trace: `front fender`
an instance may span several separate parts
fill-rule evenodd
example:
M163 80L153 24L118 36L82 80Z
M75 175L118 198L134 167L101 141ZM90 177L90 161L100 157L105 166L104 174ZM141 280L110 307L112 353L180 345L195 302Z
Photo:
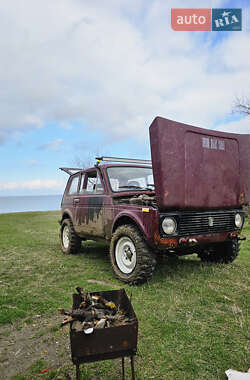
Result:
M158 213L156 209L145 207L138 207L137 209L122 211L117 214L113 222L112 229L111 228L112 233L119 225L128 223L130 219L130 221L137 226L140 231L144 237L146 241L150 246L154 246L154 237L155 231L158 231Z

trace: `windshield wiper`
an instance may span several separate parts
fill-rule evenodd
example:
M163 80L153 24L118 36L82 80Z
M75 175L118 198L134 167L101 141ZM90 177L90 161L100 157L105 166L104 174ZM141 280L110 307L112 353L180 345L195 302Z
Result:
M119 188L130 188L143 189L142 187L133 185L125 185L123 186L119 186Z
M119 186L119 190L121 188L126 188L137 189L142 190L153 191L155 190L149 187L144 187L132 185L125 185L123 186ZM155 186L152 184L148 184L148 186Z
M147 184L147 187L143 188L143 189L147 190L154 191L154 189L155 185L153 184Z

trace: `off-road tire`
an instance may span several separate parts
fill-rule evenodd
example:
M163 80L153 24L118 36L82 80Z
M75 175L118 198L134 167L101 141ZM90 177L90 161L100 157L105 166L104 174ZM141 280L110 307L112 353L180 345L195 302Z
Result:
M235 239L231 241L230 242L218 243L203 250L198 253L198 255L202 261L206 262L217 263L222 263L227 264L233 262L237 257L239 253L240 249L240 242Z
M156 265L156 260L155 255L150 249L147 245L143 237L138 229L135 226L127 224L129 225L122 225L116 229L112 236L110 247L110 259L112 267L116 277L120 280L126 283L133 285L139 284L147 281L151 278ZM136 257L136 261L134 269L129 273L125 273L121 271L117 263L116 258L116 247L118 242L125 237L129 238L133 242L135 249Z
M81 240L76 234L74 230L73 225L71 219L66 218L68 219L64 219L61 225L60 231L60 235L61 249L63 253L68 254L75 254L80 251L81 244ZM65 235L69 236L68 237L68 244L65 244Z

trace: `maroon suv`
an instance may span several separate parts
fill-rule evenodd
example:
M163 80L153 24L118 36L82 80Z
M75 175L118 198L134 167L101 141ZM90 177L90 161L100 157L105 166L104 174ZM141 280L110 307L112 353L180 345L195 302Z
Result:
M110 261L115 274L122 281L133 284L142 283L151 277L156 264L156 256L161 253L183 255L196 253L203 261L230 263L237 257L240 245L239 240L244 221L242 206L250 202L250 135L239 135L207 130L157 117L150 126L150 137L152 161L98 157L96 166L88 169L60 168L70 175L63 197L60 235L62 251L67 254L79 252L82 240L102 240L110 243Z

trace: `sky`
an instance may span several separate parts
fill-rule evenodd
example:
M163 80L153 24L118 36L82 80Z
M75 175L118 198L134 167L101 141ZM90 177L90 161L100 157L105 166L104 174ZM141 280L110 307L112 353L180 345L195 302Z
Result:
M149 126L155 117L159 116L205 128L238 133L250 133L250 118L231 113L235 97L250 96L250 6L247 1L195 0L52 0L12 0L0 2L0 196L21 195L62 194L68 176L58 168L91 165L97 155L103 155L150 159ZM206 32L175 31L171 29L171 8L242 8L242 31Z

